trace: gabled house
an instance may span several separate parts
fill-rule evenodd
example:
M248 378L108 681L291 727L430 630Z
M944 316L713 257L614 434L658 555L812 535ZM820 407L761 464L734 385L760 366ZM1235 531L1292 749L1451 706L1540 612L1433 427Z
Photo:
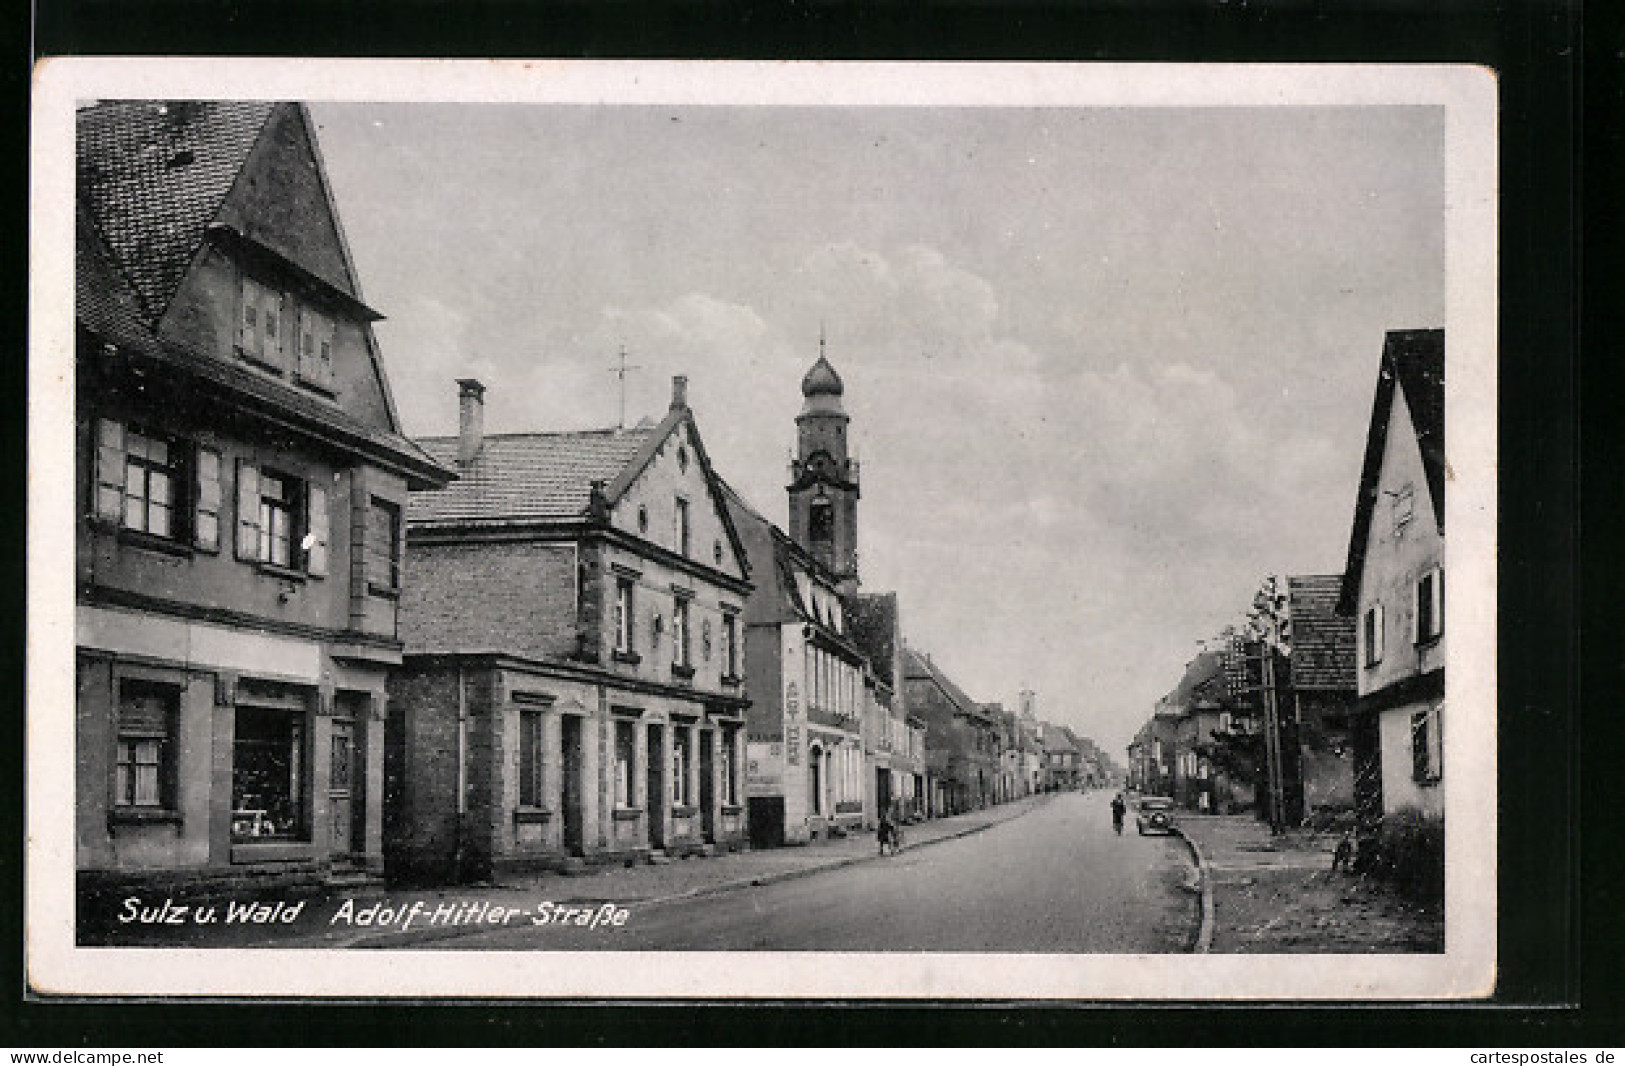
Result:
M408 490L444 487L453 472L402 436L372 323L382 316L365 304L306 108L295 103L123 101L89 105L77 111L76 294L77 686L76 861L84 891L206 891L376 876L382 868L385 677L403 653L396 608L410 577L400 535Z
M483 386L471 379L460 382L460 435L421 441L427 451L460 473L453 486L412 495L406 533L419 578L402 596L405 663L391 679L386 793L392 807L387 839L391 875L410 880L489 877L508 870L712 853L745 845L743 613L751 588L745 553L687 402L685 378L676 377L666 417L631 429L485 435Z
M926 723L926 764L932 790L927 799L932 815L959 814L991 803L1001 746L996 722L983 706L972 699L927 655L905 646L903 656L908 707Z
M850 635L870 663L866 683L872 697L865 726L865 757L868 773L866 780L873 791L866 801L871 816L894 807L909 818L922 815L925 789L924 721L907 711L901 652L903 644L897 593L861 593L849 603Z
M1352 727L1356 766L1381 766L1377 776L1356 771L1357 805L1366 812L1414 810L1425 816L1442 816L1444 784L1445 632L1444 568L1445 546L1444 330L1390 331L1382 352L1338 611L1353 620L1356 640L1355 672L1358 696Z
M1290 629L1287 682L1291 704L1286 710L1296 742L1297 789L1302 819L1315 819L1354 808L1355 770L1350 717L1356 697L1354 620L1336 612L1342 584L1341 575L1294 575L1287 578L1287 618Z
M864 820L865 771L863 721L870 694L866 687L867 663L849 628L848 603L841 595L841 578L835 571L752 508L730 487L724 486L725 504L750 559L756 560L755 586L744 607L745 667L749 696L747 797L752 845L762 847L807 843L860 827Z

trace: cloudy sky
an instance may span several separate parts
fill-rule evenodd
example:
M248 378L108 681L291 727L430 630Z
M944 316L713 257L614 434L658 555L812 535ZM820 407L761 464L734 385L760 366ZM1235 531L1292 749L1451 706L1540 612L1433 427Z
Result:
M1442 108L906 108L312 105L366 299L388 317L377 329L408 433L455 433L457 376L486 382L490 431L600 427L617 421L616 352L628 350L628 420L664 412L672 374L689 375L691 404L718 470L780 522L801 376L816 357L820 330L842 378L864 480L859 533L863 586L900 592L906 635L980 700L1013 702L1022 684L1037 690L1041 715L1092 735L1117 755L1204 639L1238 617L1263 574L1337 572L1342 566L1383 332L1444 325L1444 125Z

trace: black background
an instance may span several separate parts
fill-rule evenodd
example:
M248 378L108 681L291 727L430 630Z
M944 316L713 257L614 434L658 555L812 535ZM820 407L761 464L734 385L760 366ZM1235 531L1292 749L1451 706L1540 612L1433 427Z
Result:
M0 811L13 898L3 926L12 946L1 1043L17 1047L357 1044L969 1045L1448 1045L1466 1047L1620 1047L1625 1031L1619 814L1620 663L1625 656L1619 526L1625 481L1617 466L1618 357L1580 360L1580 261L1586 251L1588 350L1624 354L1616 229L1582 247L1577 213L1583 177L1597 223L1616 222L1625 187L1619 135L1624 38L1615 14L1581 10L1571 3L1375 0L1051 3L681 3L380 0L39 0L34 23L10 36L7 176L26 189L27 80L33 59L70 54L1119 61L1475 63L1497 71L1501 98L1501 172L1500 985L1490 1004L1421 1006L769 1004L561 1005L550 1004L290 1005L66 1002L29 995L22 970L22 640L7 641L0 663L15 801ZM10 455L23 457L25 414L21 360L11 360L2 437ZM24 285L0 287L12 353L24 351ZM26 277L26 198L13 197L11 263ZM24 619L22 551L6 554L13 617ZM23 545L23 477L0 530ZM1581 171L1581 117L1589 113L1591 160Z

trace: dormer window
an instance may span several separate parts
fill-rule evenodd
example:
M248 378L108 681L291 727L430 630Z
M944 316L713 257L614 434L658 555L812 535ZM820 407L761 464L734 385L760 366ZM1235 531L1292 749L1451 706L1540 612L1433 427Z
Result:
M336 329L333 319L318 311L307 307L301 309L299 315L298 359L297 375L300 382L330 391L333 384L333 350Z
M282 342L283 326L283 294L247 276L242 279L241 296L241 314L239 324L237 347L244 357L279 372L285 371Z

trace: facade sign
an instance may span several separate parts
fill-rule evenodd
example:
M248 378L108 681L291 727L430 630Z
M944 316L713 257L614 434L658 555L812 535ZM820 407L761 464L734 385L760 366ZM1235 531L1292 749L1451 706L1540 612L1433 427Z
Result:
M785 726L785 760L788 765L800 765L801 729L799 719L798 688L793 680L786 683L785 696L786 719Z

